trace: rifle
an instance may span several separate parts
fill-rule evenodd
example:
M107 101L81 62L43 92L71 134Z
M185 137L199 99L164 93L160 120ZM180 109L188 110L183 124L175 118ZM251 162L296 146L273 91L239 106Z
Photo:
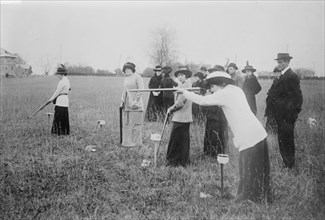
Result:
M123 136L122 138L123 134L123 120L122 116L124 104L124 101L119 108L119 118L120 134L120 144L122 144Z
M49 104L52 102L48 101L46 102L38 109L30 116L28 117L31 118L37 114L37 113L43 109Z

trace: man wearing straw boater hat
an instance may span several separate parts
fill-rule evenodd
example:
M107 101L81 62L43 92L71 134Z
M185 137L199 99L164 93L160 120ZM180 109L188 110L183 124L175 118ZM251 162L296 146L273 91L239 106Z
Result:
M68 106L69 108L69 100L68 95L70 88L70 83L68 77L67 78L68 71L65 67L65 66L61 64L58 68L56 73L54 73L58 76L60 80L57 86L57 89L49 100L49 102L53 102L55 105L53 122L51 132L52 134L61 135L69 135L70 133L69 118Z
M292 71L292 70L289 66L290 60L293 58L287 53L278 53L276 60L278 65L277 68L282 72L278 80L273 82L273 84L268 92L267 101L274 107L272 113L268 113L267 118L270 114L274 115L276 121L277 127L279 147L281 155L283 159L284 165L287 168L292 168L295 163L295 155L294 132L294 127L295 123L298 118L298 115L301 110L302 103L303 99L302 93L300 87L300 80L296 73Z
M220 69L209 74L207 78L207 82L211 89L212 94L201 96L185 90L181 88L177 88L177 93L183 94L185 98L200 105L207 106L221 106L234 136L233 141L235 146L239 151L239 183L235 202L240 202L246 200L250 200L254 202L265 201L265 199L271 201L269 180L270 182L270 166L269 161L268 148L266 140L267 134L263 126L250 109L242 89L234 85L234 82L228 74L220 68Z
M151 121L157 121L157 120L163 113L163 93L158 91L151 91L149 97L146 113L146 120ZM151 89L159 88L162 80L162 67L158 64L153 70L155 71L154 76L150 79L149 83L148 88Z
M256 101L256 97L255 96L261 91L261 87L258 81L256 75L255 77L254 72L256 72L256 69L252 68L254 67L250 65L249 64L247 60L247 64L245 67L242 71L246 76L244 80L243 88L242 88L244 92L247 99L249 105L253 113L256 115L257 111Z

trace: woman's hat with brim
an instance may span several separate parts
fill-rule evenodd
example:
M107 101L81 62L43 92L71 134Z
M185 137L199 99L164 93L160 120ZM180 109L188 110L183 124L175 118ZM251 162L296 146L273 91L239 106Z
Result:
M237 71L238 69L238 68L235 63L229 63L229 66L228 64L227 69L230 67L232 67L236 69Z
M201 72L197 72L197 73L193 75L196 77L197 77L202 80L204 79L204 74Z
M225 72L225 70L223 66L219 65L215 65L214 67L213 65L213 68L208 69L209 74L210 73L214 72L219 71Z
M130 62L126 62L128 63L124 64L122 71L125 73L126 68L127 69L131 69L131 70L134 74L136 65Z
M293 58L293 57L290 56L289 53L278 53L277 56L278 57L274 60L289 60Z
M156 72L158 71L162 71L162 67L159 65L158 65L152 70Z
M166 66L162 68L162 71L166 74L170 74L172 72L172 68L170 66Z
M60 64L60 65L57 70L55 74L63 75L67 75L68 71L63 64Z
M242 71L244 73L248 70L250 70L252 73L256 71L257 70L252 67L254 66L248 65L246 66L245 67Z
M234 80L232 80L229 74L224 71L216 71L209 74L206 79L207 80L207 84L210 85L214 84L215 85L219 85L223 83L235 85Z
M174 74L176 78L178 75L178 74L182 74L181 73L185 75L187 77L185 78L190 78L192 76L192 72L189 70L187 66L181 66L177 67L179 68Z

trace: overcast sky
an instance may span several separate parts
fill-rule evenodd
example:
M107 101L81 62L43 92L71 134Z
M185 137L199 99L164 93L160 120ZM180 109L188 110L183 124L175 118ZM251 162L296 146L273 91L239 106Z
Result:
M96 69L106 69L113 71L127 61L135 62L138 71L153 65L150 61L148 54L152 37L151 32L163 25L167 25L175 30L175 42L177 46L179 61L183 63L192 62L212 65L225 63L227 57L241 68L245 67L246 59L258 70L272 71L276 64L274 60L278 52L289 52L293 57L291 67L308 67L314 69L318 75L324 75L324 1L238 1L234 2L204 1L111 1L69 1L35 2L19 1L15 4L1 1L1 48L13 53L19 53L25 61L33 66L34 72L40 73L40 66L44 59L48 57L56 62L64 63L89 65Z

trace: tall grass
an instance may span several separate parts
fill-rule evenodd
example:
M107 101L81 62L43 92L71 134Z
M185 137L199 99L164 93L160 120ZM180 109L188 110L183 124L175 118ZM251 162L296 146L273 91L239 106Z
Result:
M296 148L296 170L283 170L276 135L272 134L268 136L271 164L271 175L274 203L255 204L250 202L234 204L232 199L236 192L238 181L238 153L230 143L229 150L230 161L224 168L224 197L221 199L220 167L215 159L203 155L204 122L191 124L191 165L186 168L169 168L164 165L171 124L167 125L163 139L158 161L158 168L140 166L143 159L153 159L153 144L150 140L150 133L161 133L162 123L144 123L144 147L134 149L126 149L119 146L118 114L123 80L119 78L91 77L70 77L72 89L70 96L70 112L71 135L67 137L55 137L50 135L51 122L44 113L53 111L53 105L48 107L31 119L27 116L50 97L56 86L57 81L55 77L33 77L18 79L1 79L1 86L0 195L0 219L76 219L80 218L95 219L270 219L325 219L325 183L324 120L324 81L301 81L304 98L303 109L296 124L295 134ZM264 114L266 93L272 82L260 81L263 89L257 97L258 111L258 118L265 124ZM314 127L309 127L307 120L310 116L318 121ZM87 152L85 148L89 144L97 146L97 152ZM101 129L97 124L97 120L106 120L106 126ZM211 194L212 198L200 198L200 192ZM149 94L145 94L145 104Z

